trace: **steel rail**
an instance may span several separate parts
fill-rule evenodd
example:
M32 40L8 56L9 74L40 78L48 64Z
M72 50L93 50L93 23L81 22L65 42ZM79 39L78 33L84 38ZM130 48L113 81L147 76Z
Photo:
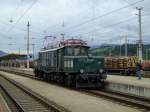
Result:
M109 99L110 100L124 104L134 106L132 107L136 107L140 109L144 109L148 111L150 111L150 99L146 98L148 99L145 98L133 95L131 95L127 94L114 91L100 90L81 90L87 94L92 95L96 97Z

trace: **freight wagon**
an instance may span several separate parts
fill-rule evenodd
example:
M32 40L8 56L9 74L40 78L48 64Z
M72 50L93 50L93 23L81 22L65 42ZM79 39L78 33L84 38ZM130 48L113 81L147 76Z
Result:
M138 58L134 56L129 56L127 57L106 57L105 60L105 70L109 73L113 74L114 72L114 74L125 75L131 75L136 73L136 65L138 61Z
M142 63L142 69L145 71L150 71L150 61L146 60L145 59Z

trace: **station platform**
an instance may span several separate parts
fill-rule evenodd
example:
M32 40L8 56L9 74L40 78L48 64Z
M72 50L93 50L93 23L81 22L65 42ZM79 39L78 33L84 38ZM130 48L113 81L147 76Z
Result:
M32 68L26 69L28 68L23 68L9 67L0 67L0 70L10 71L14 71L19 73L23 73L31 75L34 75L34 70Z
M125 93L130 94L136 95L141 97L150 98L150 78L142 78L141 80L137 80L139 79L135 76L124 76L112 75L108 75L106 82L106 84L105 89L110 90L121 92Z

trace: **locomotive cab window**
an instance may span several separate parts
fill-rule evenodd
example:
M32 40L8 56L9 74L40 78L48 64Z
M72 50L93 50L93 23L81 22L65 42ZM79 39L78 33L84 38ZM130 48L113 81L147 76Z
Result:
M66 47L66 51L65 49L66 53L65 54L69 56L78 56L83 55L83 56L88 54L88 47L72 46L70 47Z
M74 55L76 56L80 55L80 48L79 47L75 47L74 50Z
M82 47L80 50L80 54L83 55L88 55L88 49L90 48L86 47Z
M66 55L72 56L73 54L73 48L71 47L67 47L66 50Z

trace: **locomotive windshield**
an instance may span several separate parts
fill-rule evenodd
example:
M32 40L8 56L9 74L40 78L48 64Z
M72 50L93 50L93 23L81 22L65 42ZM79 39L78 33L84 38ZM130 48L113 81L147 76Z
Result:
M83 56L88 54L88 47L83 47L75 46L77 47L73 46L69 46L71 47L66 47L66 55L71 56L81 56L79 55Z

